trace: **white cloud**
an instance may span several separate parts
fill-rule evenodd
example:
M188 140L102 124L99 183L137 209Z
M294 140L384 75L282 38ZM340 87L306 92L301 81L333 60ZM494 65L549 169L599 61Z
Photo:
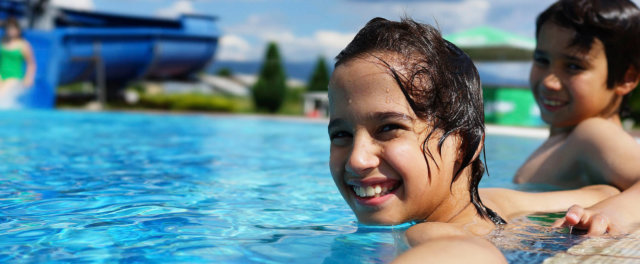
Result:
M193 6L192 1L186 0L178 0L174 2L173 3L173 4L165 8L160 9L155 13L159 16L164 17L177 17L182 14L187 14L194 13L194 9L195 10Z
M274 41L278 43L285 61L308 61L313 60L321 54L330 60L353 39L355 32L367 21L376 16L380 16L395 20L406 15L424 23L433 24L438 24L444 34L451 33L487 23L492 3L488 0L461 0L452 2L440 1L429 1L425 2L413 1L408 2L388 1L348 1L338 2L334 10L349 28L351 32L342 32L319 28L308 33L300 34L288 27L282 17L275 15L249 15L244 22L223 28L225 35L230 35L230 38L222 38L218 58L222 60L243 60L257 61L262 59L267 42ZM355 15L349 11L359 10Z
M307 61L315 59L317 56L321 55L329 59L334 57L352 40L356 33L346 33L324 30L317 30L313 35L304 37L296 36L290 32L283 33L281 38L268 39L279 43L285 57L285 59L293 61Z
M95 5L94 6L93 0L51 0L51 4L55 6L60 7L72 9L85 10L93 10Z
M249 60L252 54L252 50L251 46L248 41L241 37L236 35L224 35L220 40L218 52L216 59L219 60L244 61Z
M246 21L240 24L234 25L225 29L225 31L235 34L250 35L262 38L267 38L278 34L284 29L277 17L268 16L266 15L252 14L247 17Z
M450 33L486 23L492 2L488 0L463 0L459 1L435 1L419 2L415 1L407 2L397 2L391 1L371 2L363 1L349 2L345 2L344 5L339 7L339 10L358 10L359 17L357 22L359 27L363 26L366 21L376 16L384 17L388 19L395 20L406 15L418 21L429 24L435 25L436 23L445 34Z
M332 57L336 55L355 37L355 33L343 33L331 31L316 31L315 37L318 42L324 49L325 56L330 56Z
M292 30L280 24L277 18L259 15L250 15L244 23L238 24L224 29L226 35L221 39L221 43L218 58L219 60L256 61L261 60L268 42L273 41L278 42L281 53L285 60L292 61L308 61L313 60L320 55L330 58L334 57L343 48L351 41L355 34L353 33L344 33L328 30L316 30L310 35L303 36L295 34Z

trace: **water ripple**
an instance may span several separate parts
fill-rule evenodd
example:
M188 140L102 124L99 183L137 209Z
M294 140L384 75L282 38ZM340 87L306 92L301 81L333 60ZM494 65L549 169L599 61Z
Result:
M161 115L40 111L0 112L0 216L0 262L41 263L168 263L386 263L402 250L402 230L363 228L357 225L353 215L338 193L328 171L329 144L326 134L326 125L242 117L215 117L192 115ZM523 148L534 148L537 143L488 137L487 154L491 161L497 155L513 159L518 158L510 149L515 141ZM502 164L489 163L492 182L508 187L516 163L509 160ZM527 153L531 151L519 149L517 153Z

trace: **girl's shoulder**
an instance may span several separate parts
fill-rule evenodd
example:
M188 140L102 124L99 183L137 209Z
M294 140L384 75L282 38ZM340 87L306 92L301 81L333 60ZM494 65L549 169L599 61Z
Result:
M410 249L396 258L393 263L474 263L478 264L483 263L489 263L493 264L500 263L508 263L498 248L489 241L478 237L471 237L451 236L449 237L442 237L414 247Z
M456 224L439 222L423 222L425 223L420 223L413 226L408 229L405 234L407 238L409 245L414 246L421 244L427 241L435 239L444 237L457 236L466 236L470 235Z
M0 46L2 49L9 50L23 50L26 48L30 48L30 46L29 42L23 39L19 39L21 40L14 40L12 44L12 42L6 42L4 41L0 42Z
M22 49L29 48L31 47L30 42L23 38L21 39L20 39L18 43L18 47Z

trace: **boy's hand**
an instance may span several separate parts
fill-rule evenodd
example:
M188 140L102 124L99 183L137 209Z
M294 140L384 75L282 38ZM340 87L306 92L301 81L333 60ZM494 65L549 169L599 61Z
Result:
M588 230L587 236L616 235L627 233L630 225L620 213L606 207L606 203L602 203L602 202L586 209L578 205L571 206L564 217L559 219L551 226L554 228L572 226L579 229Z
M579 229L589 230L587 235L594 236L603 235L607 233L611 235L615 235L627 233L635 230L631 230L637 227L640 222L640 210L638 210L636 202L640 200L640 181L620 194L613 196L585 209L585 208L574 205L567 212L564 218L557 220L551 227L573 226Z

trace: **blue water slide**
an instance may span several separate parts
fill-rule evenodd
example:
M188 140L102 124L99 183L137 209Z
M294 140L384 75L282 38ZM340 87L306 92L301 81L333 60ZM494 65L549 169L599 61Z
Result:
M24 36L32 45L37 65L35 84L19 99L23 107L32 108L52 108L55 104L55 91L58 86L71 83L85 81L96 82L102 74L108 97L113 98L118 96L130 81L142 79L184 79L204 69L213 60L220 34L215 17L200 15L184 15L176 19L151 18L62 9L56 9L53 15L48 15L50 29L24 29ZM11 15L17 16L26 13L14 3L8 7L13 8L10 13L2 3L6 1L0 1L0 18Z

